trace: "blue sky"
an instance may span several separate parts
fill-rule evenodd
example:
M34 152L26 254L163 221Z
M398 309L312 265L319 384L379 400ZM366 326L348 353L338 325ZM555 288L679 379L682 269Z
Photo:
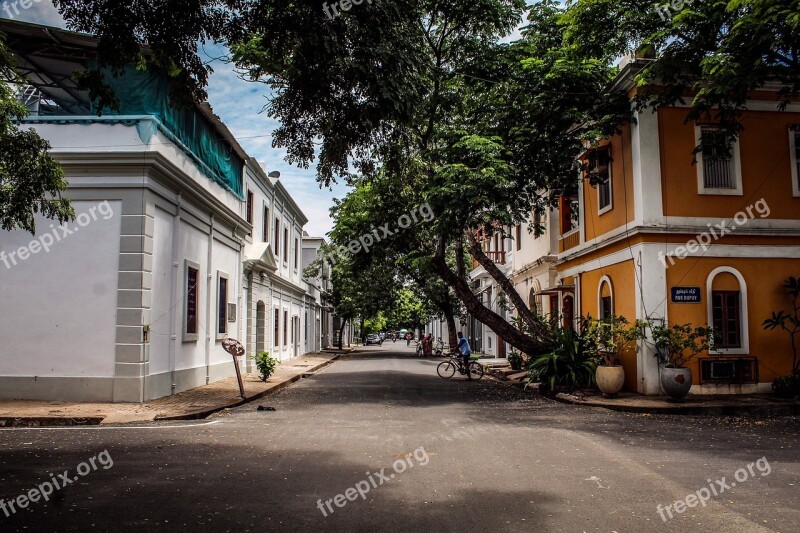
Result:
M238 78L231 65L215 60L211 65L214 70L208 87L209 101L215 112L228 127L246 151L270 171L277 170L281 172L281 180L309 220L305 230L312 236L324 236L333 228L329 213L333 198L343 198L349 189L342 184L334 185L332 190L325 188L321 189L315 179L315 169L313 165L307 170L290 165L285 162L285 150L272 148L272 133L279 124L261 112L267 102L267 88L262 84L246 82ZM10 13L2 9L4 0L0 0L0 17L62 27L66 25L50 1L35 2L28 10L20 9L18 15L12 8ZM225 55L225 48L215 45L206 45L204 52L212 58Z

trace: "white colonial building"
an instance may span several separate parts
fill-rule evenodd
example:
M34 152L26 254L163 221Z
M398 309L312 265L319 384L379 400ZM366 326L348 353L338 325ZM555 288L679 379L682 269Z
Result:
M303 226L308 220L283 187L249 157L206 103L182 110L171 107L166 96L166 78L152 67L146 73L131 71L114 83L121 101L120 112L98 116L85 93L80 91L70 76L92 59L98 44L92 37L30 24L2 21L0 27L29 85L18 92L32 112L22 127L31 127L52 144L52 153L62 164L70 185L66 192L79 216L64 227L39 218L35 237L22 231L0 233L0 339L5 347L0 354L0 399L141 402L176 393L234 375L233 359L220 346L225 336L243 340L249 358L263 349L283 360L322 348L322 310L319 295L302 276Z

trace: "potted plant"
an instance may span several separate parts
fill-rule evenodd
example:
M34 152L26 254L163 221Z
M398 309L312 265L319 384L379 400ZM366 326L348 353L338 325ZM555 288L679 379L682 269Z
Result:
M598 364L595 376L598 388L606 398L615 398L624 385L625 372L621 362L621 355L631 349L638 349L635 343L644 337L644 333L647 323L640 321L630 323L624 316L612 316L599 320L590 320L588 333L593 339L596 346L596 356Z
M267 380L272 374L280 363L278 360L269 356L269 352L265 352L258 353L255 358L256 364L260 374L260 378L262 382L266 382Z
M507 358L512 370L520 370L523 368L524 360L524 356L519 352L512 348Z
M702 352L713 349L713 330L707 326L693 328L690 323L685 325L661 326L651 326L652 334L656 349L656 356L661 367L660 380L662 388L670 399L678 401L688 394L692 384L692 374L691 369L685 366L687 362Z

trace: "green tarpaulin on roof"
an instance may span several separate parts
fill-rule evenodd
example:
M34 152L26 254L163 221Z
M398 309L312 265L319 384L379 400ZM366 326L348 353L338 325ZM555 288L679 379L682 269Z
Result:
M124 75L115 78L109 73L104 77L114 90L120 102L119 110L103 110L104 115L123 115L127 116L148 115L156 117L168 131L176 137L190 153L188 154L202 162L201 168L213 180L224 186L241 198L242 194L243 161L215 129L210 121L195 107L177 108L170 105L168 93L169 79L163 72L151 66L145 72L131 67L126 68Z

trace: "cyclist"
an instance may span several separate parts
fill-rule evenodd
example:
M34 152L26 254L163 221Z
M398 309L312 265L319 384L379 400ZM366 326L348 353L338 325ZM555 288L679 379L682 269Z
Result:
M471 352L471 348L467 339L463 336L462 332L457 332L458 340L457 349L463 359L463 363L465 372L468 380L472 380L469 366L470 364Z

